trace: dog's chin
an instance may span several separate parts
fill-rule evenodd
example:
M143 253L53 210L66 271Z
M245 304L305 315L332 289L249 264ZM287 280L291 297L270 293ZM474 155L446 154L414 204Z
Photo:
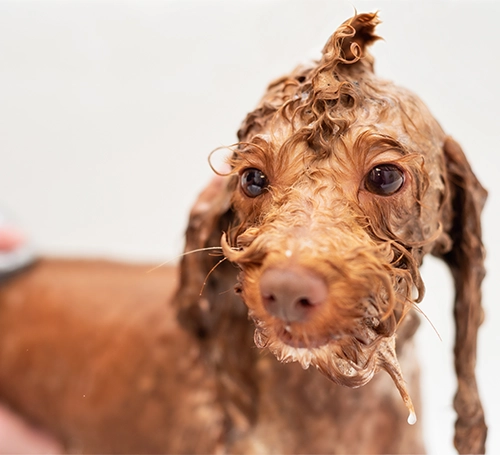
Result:
M326 340L318 339L313 345L310 340L304 346L304 341L294 340L292 335L286 331L287 335L278 336L261 321L253 319L256 326L254 338L257 347L269 349L281 363L298 362L305 370L314 365L323 374L335 383L352 388L356 388L367 384L380 369L385 370L391 377L409 411L408 422L412 424L417 420L411 399L408 393L396 355L395 346L395 334L387 337L380 336L367 326L359 336L346 335L342 337L332 337Z
M314 366L333 381L338 384L353 387L358 387L368 383L378 369L376 350L376 334L370 336L372 342L368 343L358 341L354 336L340 335L331 335L319 337L311 337L297 336L285 328L277 331L268 327L264 324L256 321L256 328L254 338L257 347L269 349L279 361L284 363L297 362L305 369ZM367 338L366 334L363 338Z

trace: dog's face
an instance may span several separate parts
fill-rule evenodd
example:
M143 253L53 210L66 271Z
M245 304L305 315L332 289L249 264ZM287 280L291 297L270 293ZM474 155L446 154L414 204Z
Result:
M365 43L375 39L371 32L377 22L374 15L369 23L344 24L325 47L323 58L316 66L300 69L273 84L257 109L248 116L239 134L240 141L231 159L234 189L232 199L236 222L223 243L225 256L240 267L239 288L256 326L256 345L270 349L281 361L300 361L305 368L313 364L339 384L354 386L365 384L382 365L394 377L401 377L394 352L394 333L412 305L422 297L423 287L418 270L423 256L435 247L449 242L442 225L445 196L443 146L445 135L423 103L407 91L375 77L369 55L355 39L363 30Z

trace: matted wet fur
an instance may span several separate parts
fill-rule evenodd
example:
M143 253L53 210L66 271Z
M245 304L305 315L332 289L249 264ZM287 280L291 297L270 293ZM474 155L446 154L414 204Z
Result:
M327 42L320 60L272 83L257 108L246 117L229 160L230 170L210 183L192 209L186 236L186 253L221 245L223 255L197 251L184 257L179 271L170 267L146 275L146 268L107 263L44 260L0 289L0 395L5 403L59 437L69 452L206 453L424 453L420 423L408 424L414 418L412 398L419 416L418 368L411 339L418 326L417 308L425 290L418 269L427 253L441 258L450 266L456 285L455 319L456 323L455 363L458 382L455 445L460 453L484 453L486 428L475 379L476 339L482 316L480 285L484 274L480 216L486 193L473 174L459 145L446 133L414 94L379 78L373 73L373 59L365 47L376 39L377 14L359 14L342 25Z

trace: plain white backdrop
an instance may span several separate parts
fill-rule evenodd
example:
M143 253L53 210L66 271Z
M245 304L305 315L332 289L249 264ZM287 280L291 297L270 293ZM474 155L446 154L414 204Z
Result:
M40 254L105 257L115 259L160 263L182 252L183 232L190 204L211 175L206 156L216 147L233 143L240 122L255 105L269 82L302 62L318 57L323 44L336 27L355 12L379 11L383 22L377 31L384 39L372 47L378 73L419 93L442 124L463 146L478 177L491 194L483 217L488 273L484 288L485 323L479 341L478 378L490 429L487 451L500 454L500 432L498 372L500 311L497 302L500 247L499 236L499 197L500 91L498 83L500 71L497 30L500 4L493 1L312 1L227 0L113 1L0 1L0 208L9 211L26 230ZM428 294L421 306L441 334L442 342L425 320L418 335L423 373L424 419L428 451L433 454L452 454L454 373L452 354L452 285L446 268L430 257L423 265Z

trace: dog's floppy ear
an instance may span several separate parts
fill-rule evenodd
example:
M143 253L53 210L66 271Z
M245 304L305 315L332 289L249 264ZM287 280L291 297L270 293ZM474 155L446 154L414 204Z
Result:
M220 250L213 247L220 247L220 241L223 232L227 232L233 218L233 212L230 207L231 201L231 188L234 181L232 177L227 177L216 175L200 194L191 210L186 235L185 252L180 265L180 286L175 300L179 306L179 318L183 324L201 336L207 335L214 323L212 307L217 293L222 292L218 287L227 286L223 291L231 290L236 280L236 269L230 269L227 264L222 264L211 273L212 270L223 257ZM221 274L221 268L225 273ZM224 275L224 280L220 275Z
M257 350L241 355L252 343L254 329L248 320L248 311L241 299L234 291L239 269L223 257L220 244L223 233L227 233L238 221L231 207L231 198L238 180L236 175L221 176L217 175L200 194L191 210L186 235L185 253L180 265L180 284L176 297L176 303L179 307L178 318L181 324L202 342L202 348L217 375L219 402L232 404L223 406L227 413L225 423L236 434L248 431L257 418L257 395L254 364ZM195 251L215 247L215 250Z
M483 319L483 310L481 304L481 283L485 275L484 262L484 249L482 244L480 215L486 199L487 194L473 173L459 144L448 136L443 146L446 163L446 182L448 191L445 214L447 219L443 223L452 243L451 250L440 254L451 270L455 285L456 292L454 310L456 333L454 354L458 386L454 401L454 406L457 413L457 420L455 426L455 446L460 453L484 453L487 429L475 378L476 350L478 329Z

